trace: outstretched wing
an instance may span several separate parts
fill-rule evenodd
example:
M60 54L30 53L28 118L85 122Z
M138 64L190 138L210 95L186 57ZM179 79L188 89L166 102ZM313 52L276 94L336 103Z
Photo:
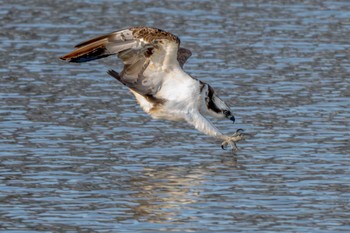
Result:
M85 62L101 58L115 54L117 54L123 51L133 49L137 50L141 50L147 47L147 48L154 47L155 41L162 39L166 39L175 43L179 44L180 42L178 38L172 34L159 29L146 27L135 27L123 30L114 32L91 39L83 42L75 46L75 50L59 58L66 60L70 62Z
M162 67L167 66L166 62L175 61L179 63L181 67L191 55L190 50L183 48L179 48L180 41L178 37L161 29L146 27L135 27L119 31L97 37L81 43L75 46L75 50L60 58L67 61L80 63L98 59L112 55L117 55L123 61L124 65L123 71L119 75L118 80L135 91L142 95L154 94L154 91L157 90L162 81L159 75L152 76L152 75L145 76L144 72L147 68L150 62L156 66Z

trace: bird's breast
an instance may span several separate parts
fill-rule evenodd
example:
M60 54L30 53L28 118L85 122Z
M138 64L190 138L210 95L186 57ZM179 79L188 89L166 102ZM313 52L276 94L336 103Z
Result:
M196 87L196 82L194 82L194 80L186 78L182 78L181 76L176 76L172 74L164 74L169 76L169 78L164 79L160 89L161 90L156 94L165 99L175 101L180 101L178 102L184 101L190 99L194 97L193 95L197 92L195 91Z

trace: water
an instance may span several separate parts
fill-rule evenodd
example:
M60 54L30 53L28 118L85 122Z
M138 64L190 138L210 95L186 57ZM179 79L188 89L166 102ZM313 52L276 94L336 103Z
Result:
M350 232L350 68L349 59L350 3L346 1L210 1L82 1L29 1L1 1L0 66L0 229L5 232L293 232ZM71 64L60 61L58 57L71 50L73 45L91 37L134 25L148 25L163 28L180 36L184 47L191 48L193 55L184 67L192 75L210 83L233 108L237 123L233 125L226 121L215 121L215 125L228 135L240 127L256 136L239 144L240 151L235 157L228 151L221 151L219 142L201 134L183 123L152 120L137 106L129 91L104 73L110 68L120 69L121 65L113 58L82 64Z

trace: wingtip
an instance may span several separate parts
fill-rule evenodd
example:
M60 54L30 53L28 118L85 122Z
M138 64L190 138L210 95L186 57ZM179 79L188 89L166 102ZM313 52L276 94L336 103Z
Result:
M108 74L113 76L118 75L119 75L119 73L112 69L111 69L107 71Z
M74 52L71 52L69 53L59 57L59 59L65 61L70 62L74 62L73 59L74 61L74 56L72 56L72 53Z
M119 73L112 69L111 69L107 71L107 75L108 74L114 78L118 80L122 79L121 78L119 74Z
M59 58L60 60L69 61L69 59L65 56L60 56Z

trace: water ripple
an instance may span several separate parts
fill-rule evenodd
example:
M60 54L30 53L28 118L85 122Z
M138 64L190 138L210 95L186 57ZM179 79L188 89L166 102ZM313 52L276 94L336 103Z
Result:
M350 169L350 139L349 42L350 4L344 1L312 1L308 2L258 1L231 2L219 1L109 1L74 0L69 3L59 1L51 2L38 0L27 2L17 0L2 4L0 11L1 38L0 97L0 228L8 232L68 231L77 232L167 232L171 231L190 232L346 232L350 230ZM239 143L240 150L236 158L219 148L219 143L181 123L151 120L137 105L127 89L109 78L105 72L110 67L120 69L121 65L111 58L86 64L66 64L57 58L71 49L73 45L90 37L134 25L148 25L167 29L181 36L182 46L192 49L193 55L184 68L193 76L210 83L233 108L237 121L235 126L223 121L214 122L224 133L231 133L240 127L255 135L245 142Z

